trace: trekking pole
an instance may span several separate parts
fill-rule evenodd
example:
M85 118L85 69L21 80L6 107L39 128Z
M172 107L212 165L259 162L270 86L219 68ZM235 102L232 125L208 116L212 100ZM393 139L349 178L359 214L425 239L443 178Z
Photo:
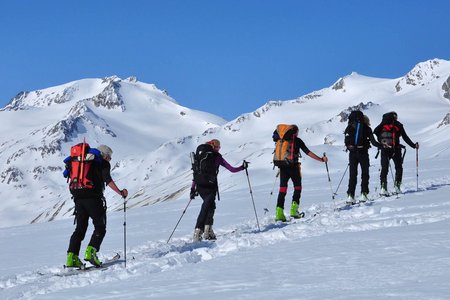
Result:
M333 202L336 209L335 199L335 196L333 192L331 181L330 175L329 174L329 170L327 161L325 161L325 163L328 179L329 184ZM324 151L323 156L326 157L326 153Z
M172 232L167 241L168 244L170 240L175 231L179 224L186 211L190 204L193 199L190 199L190 200L185 208L182 213L182 214L179 219L175 226L175 227Z
M255 214L256 219L257 223L257 224L259 231L261 231L257 214L254 200L251 186L248 171L246 167L245 169L247 178L250 192L251 197ZM244 159L244 164L247 164L248 166L248 161L247 163Z
M337 193L344 177L349 167L349 164L348 164L341 179L335 192L334 191L334 195L337 195Z
M267 207L268 206L273 194L276 182L278 177L279 177L280 172L279 168L278 170L273 184L272 190L271 190L269 198L266 205L266 208L264 208L264 213L265 215L269 211Z
M124 224L123 222L124 230L124 261L125 259L124 263L125 269L126 267L127 260L126 249L126 197L124 197L122 196L124 200Z
M418 191L419 175L419 170L418 172L419 164L418 149L417 145L419 144L417 142L416 145L416 191Z

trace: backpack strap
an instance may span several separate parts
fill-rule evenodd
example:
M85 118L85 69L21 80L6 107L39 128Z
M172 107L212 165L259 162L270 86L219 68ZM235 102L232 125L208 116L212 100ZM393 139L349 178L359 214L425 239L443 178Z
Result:
M359 145L358 144L357 141L358 143L358 137L360 129L360 121L358 121L357 124L356 132L355 137L355 146Z

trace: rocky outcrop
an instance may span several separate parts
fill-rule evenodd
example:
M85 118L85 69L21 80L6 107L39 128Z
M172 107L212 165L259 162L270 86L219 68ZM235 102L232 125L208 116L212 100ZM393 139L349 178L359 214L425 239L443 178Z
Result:
M450 75L444 83L443 82L442 89L444 92L443 97L449 100L450 100Z
M349 107L338 114L339 119L340 117L340 122L347 122L348 120L348 118L351 112L357 110L363 111L368 109L374 106L378 106L379 105L374 103L370 101L366 103L364 103L362 102L357 105Z
M103 107L109 109L120 109L121 111L125 111L125 106L122 97L119 92L120 88L120 82L116 81L110 81L107 87L99 94L91 98L90 101L97 107Z
M439 60L430 60L425 62L417 64L415 67L396 83L395 88L397 92L398 92L408 87L419 86L423 86L431 82L436 79L440 78L439 74L439 70L440 64Z
M441 122L439 124L437 128L440 128L442 126L446 126L450 124L450 112L448 112Z

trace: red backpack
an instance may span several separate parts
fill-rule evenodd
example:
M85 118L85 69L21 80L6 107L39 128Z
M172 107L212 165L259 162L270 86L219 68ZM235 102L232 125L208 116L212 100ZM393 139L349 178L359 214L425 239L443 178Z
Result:
M381 127L381 131L379 135L379 142L386 145L390 147L396 147L396 141L398 138L398 136L400 129L396 124L395 120L395 116L393 112L391 112L383 115L382 123L379 125L383 126Z
M90 192L92 192L95 187L94 176L95 169L101 160L101 158L98 150L90 147L88 143L83 142L73 146L70 150L70 156L65 159L67 172L65 174L69 183L69 189L74 197L88 196Z

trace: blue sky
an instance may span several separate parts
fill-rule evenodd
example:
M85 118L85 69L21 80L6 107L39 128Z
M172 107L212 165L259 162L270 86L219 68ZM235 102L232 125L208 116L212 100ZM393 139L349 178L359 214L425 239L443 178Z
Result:
M331 85L339 78L354 71L371 77L396 78L402 76L419 62L435 58L450 59L450 1L442 0L389 0L367 1L359 0L337 1L230 0L218 1L195 0L102 1L82 0L76 1L19 0L0 2L0 106L4 107L19 91L40 89L80 79L116 75L122 78L135 76L141 81L155 84L161 89L166 89L181 105L217 114L229 120L256 109L270 100L288 100Z

